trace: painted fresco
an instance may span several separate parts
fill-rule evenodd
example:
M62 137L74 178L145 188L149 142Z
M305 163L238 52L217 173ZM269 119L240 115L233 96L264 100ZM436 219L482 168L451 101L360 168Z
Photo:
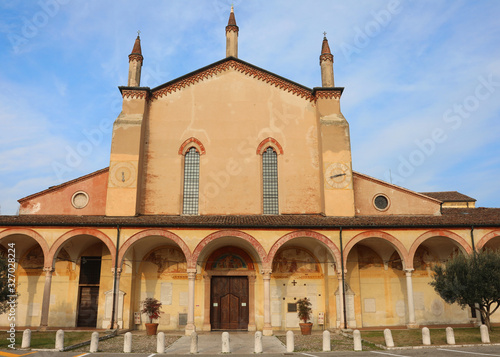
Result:
M279 252L274 259L273 264L273 273L317 273L321 271L318 264L314 257L306 250L301 248L294 248L285 249Z
M244 259L240 256L236 254L232 253L228 253L220 256L216 259L212 265L212 270L229 270L227 269L236 270L240 269L245 270L249 269Z
M37 245L30 250L29 251L20 261L20 265L25 269L43 269L44 265L44 261L42 248L41 247Z
M187 272L187 263L183 253L181 250L175 247L162 247L157 249L156 249L149 253L144 260L144 262L149 262L155 264L157 267L157 275L159 278L162 274L177 273Z

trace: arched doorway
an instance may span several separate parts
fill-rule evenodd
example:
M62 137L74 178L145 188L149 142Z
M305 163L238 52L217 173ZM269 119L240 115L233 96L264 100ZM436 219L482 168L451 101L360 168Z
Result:
M216 250L210 255L205 263L205 272L207 277L210 281L210 300L209 304L210 308L210 325L212 330L248 330L250 319L250 307L253 306L253 290L255 278L255 271L253 262L249 255L243 249L232 246L228 246ZM250 282L252 282L252 291L250 294Z

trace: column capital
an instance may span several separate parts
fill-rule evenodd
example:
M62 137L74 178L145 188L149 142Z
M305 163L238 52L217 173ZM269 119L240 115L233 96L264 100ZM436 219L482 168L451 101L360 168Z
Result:
M54 268L50 266L51 267L45 267L44 266L43 271L47 273L51 273L54 272L55 269Z
M413 267L412 269L406 269L404 270L406 274L406 276L410 276L411 277L413 271L414 271Z
M264 279L270 279L272 273L272 269L262 269L261 271L261 275L262 274Z
M188 280L189 279L195 279L196 277L197 272L196 269L187 269Z
M115 273L119 275L121 274L122 270L122 268L111 268L112 273L115 274Z

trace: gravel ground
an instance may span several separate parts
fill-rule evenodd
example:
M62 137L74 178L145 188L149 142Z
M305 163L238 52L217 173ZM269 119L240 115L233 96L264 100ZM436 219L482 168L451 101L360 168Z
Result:
M132 338L133 341L132 346L132 352L139 353L146 353L150 352L152 353L156 353L157 345L157 336L133 335ZM118 335L118 336L99 342L98 348L99 352L123 352L124 342L124 335ZM165 342L166 346L168 346L177 340L181 335L165 335ZM88 352L90 347L91 346L87 345L72 350L72 351L83 352Z

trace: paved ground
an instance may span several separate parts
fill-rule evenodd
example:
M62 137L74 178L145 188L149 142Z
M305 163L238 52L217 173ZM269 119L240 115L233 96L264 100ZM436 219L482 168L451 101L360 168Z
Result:
M230 332L230 343L231 353L240 354L249 354L254 352L255 336L255 332ZM221 337L222 333L212 333L206 334L200 333L198 337L199 354L221 354ZM275 336L263 336L262 341L264 353L283 353L287 351L285 347ZM191 337L187 336L183 336L167 348L166 353L169 354L185 354L190 352Z

